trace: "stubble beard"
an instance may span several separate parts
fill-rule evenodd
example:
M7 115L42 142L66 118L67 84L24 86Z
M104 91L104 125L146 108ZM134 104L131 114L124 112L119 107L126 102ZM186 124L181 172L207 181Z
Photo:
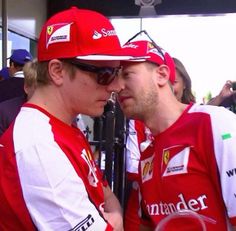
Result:
M158 94L155 88L153 87L151 87L149 92L144 93L144 92L139 94L139 95L135 101L133 107L128 107L125 113L125 114L128 118L142 120L140 121L145 121L145 118L150 117L152 114L154 109L158 103Z

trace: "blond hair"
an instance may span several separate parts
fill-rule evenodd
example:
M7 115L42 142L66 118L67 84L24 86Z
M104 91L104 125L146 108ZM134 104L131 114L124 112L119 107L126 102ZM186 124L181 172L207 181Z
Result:
M33 59L35 60L30 61L25 64L23 68L24 78L24 82L25 86L30 87L36 86L37 80L37 67L38 63L37 59Z

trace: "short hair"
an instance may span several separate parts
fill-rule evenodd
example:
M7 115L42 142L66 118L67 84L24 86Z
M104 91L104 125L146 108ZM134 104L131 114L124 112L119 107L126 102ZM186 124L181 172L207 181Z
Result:
M37 81L37 69L38 63L37 59L33 59L35 60L29 61L25 64L23 68L24 78L24 83L27 87L31 87L36 85Z
M37 84L40 85L46 85L50 84L51 81L48 69L48 65L50 61L41 61L43 62L38 62L37 67ZM75 75L76 67L67 61L71 59L62 59L60 60L67 69L71 78L72 79L73 79Z
M25 64L20 64L16 62L11 59L9 61L10 66L13 64L15 68L17 68L21 70L23 69L24 65Z
M37 75L37 84L40 85L48 85L50 81L50 79L48 69L48 65L49 61L45 61L43 62L38 62Z
M149 62L151 61L147 61L145 62L147 69L153 70L151 69L155 68L159 66L157 63Z

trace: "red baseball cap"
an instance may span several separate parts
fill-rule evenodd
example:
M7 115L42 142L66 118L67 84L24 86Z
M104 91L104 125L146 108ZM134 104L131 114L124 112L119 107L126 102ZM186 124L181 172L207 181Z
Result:
M173 84L175 80L175 66L174 62L172 58L165 50L158 46L154 45L151 41L145 40L137 40L139 41L134 41L126 43L123 47L124 52L129 55L134 57L127 61L132 62L143 62L147 61L160 65L164 64L168 66L170 70L170 76L169 81Z
M38 43L38 61L47 61L56 58L74 58L86 60L125 60L130 58L122 53L120 42L112 25L108 18L97 12L83 9L79 9L76 7L71 7L71 8L56 14L49 19L42 28Z

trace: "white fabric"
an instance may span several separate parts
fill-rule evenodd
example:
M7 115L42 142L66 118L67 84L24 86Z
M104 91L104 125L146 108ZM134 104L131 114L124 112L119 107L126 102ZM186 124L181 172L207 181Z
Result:
M94 220L94 224L86 229L92 231L96 227L100 230L105 230L107 224L100 215L92 202L91 202L83 182L62 150L54 140L54 135L52 132L52 128L49 122L49 118L37 110L30 108L22 108L21 112L17 118L15 123L14 130L15 150L18 170L22 186L23 194L27 207L35 224L39 230L47 231L54 230L69 230L83 222L91 215ZM25 121L29 122L25 127Z
M134 120L130 120L129 123L129 133L127 138L126 147L126 168L127 172L132 173L138 173L138 166L140 158L140 153L138 140L137 135L137 133L135 129L135 122Z
M198 112L203 112L208 113L211 117L214 145L215 155L219 172L222 192L224 201L227 208L228 216L232 217L236 216L236 141L236 115L230 111L225 110L225 108L221 107L199 105L195 105L190 109L189 113L197 111ZM224 118L218 116L221 112L224 116Z
M23 71L17 71L19 72L15 72L13 77L21 78L25 78L24 77Z

